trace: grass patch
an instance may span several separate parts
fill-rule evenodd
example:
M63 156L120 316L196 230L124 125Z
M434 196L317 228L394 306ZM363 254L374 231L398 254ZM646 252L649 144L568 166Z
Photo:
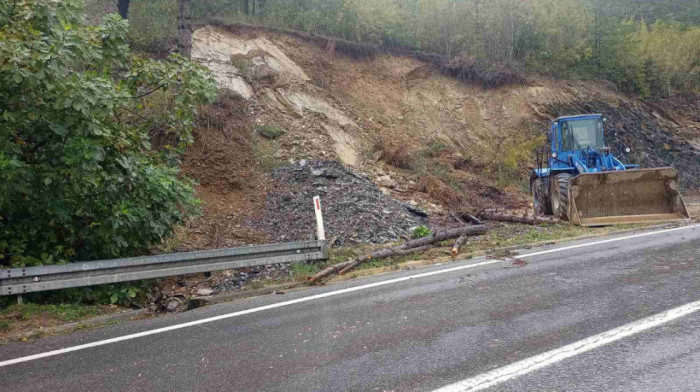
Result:
M295 263L292 265L292 269L294 280L300 282L304 282L308 280L308 278L312 276L321 270L320 264L315 264L303 262L299 263Z
M258 164L263 172L270 173L276 168L285 164L285 163L278 155L278 151L280 150L279 143L274 140L270 140L262 138L254 138L253 143L253 152Z
M27 332L41 328L49 328L68 323L75 322L106 314L112 313L123 308L115 306L94 306L70 304L40 304L29 303L21 305L15 304L0 310L0 341L7 339L11 335Z
M73 322L88 317L93 317L102 313L102 308L95 306L73 305L74 304L42 305L29 303L21 305L17 304L0 311L0 320L7 321L7 319L24 320L40 317L45 317L64 322Z
M444 143L436 141L428 145L427 148L422 151L422 155L423 155L430 158L438 157L441 153L447 149L447 147Z
M254 131L264 138L270 140L274 140L280 137L286 133L280 128L276 126L269 126L255 126Z
M252 60L249 59L241 56L233 56L233 55L229 58L231 58L231 62L233 66L234 66L238 69L240 74L245 74L248 69L253 66Z

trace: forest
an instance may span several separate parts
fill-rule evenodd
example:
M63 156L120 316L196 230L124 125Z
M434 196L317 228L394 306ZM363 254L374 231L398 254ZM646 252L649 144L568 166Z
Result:
M506 65L520 72L542 74L568 78L579 77L603 78L615 83L622 91L634 93L646 98L662 98L669 95L696 91L700 83L700 0L190 0L193 23L246 23L295 30L382 47L406 49L439 54L481 63L487 66L491 64ZM121 4L131 3L129 17L132 27L132 46L145 51L162 52L174 48L177 35L177 0L120 0ZM88 2L89 8L99 9L106 0Z

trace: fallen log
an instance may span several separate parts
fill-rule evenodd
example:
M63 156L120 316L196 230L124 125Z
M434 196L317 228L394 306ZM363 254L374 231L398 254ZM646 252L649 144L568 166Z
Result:
M400 249L400 247L391 248L392 253L387 255L387 252L380 251L368 254L361 259L359 258L354 259L353 262L341 270L339 271L339 275L343 275L361 264L366 261L369 261L373 259L377 259L390 257L397 256L403 256L424 251L433 247L431 245L427 245L422 247L407 249Z
M526 215L522 215L501 211L497 209L483 209L478 215L478 217L485 220L502 222L521 223L533 225L540 224L553 224L559 222L558 218L553 217Z
M463 224L470 223L477 225L482 225L483 223L481 220L470 214L466 213L460 213L456 214L452 212L451 211L451 216L457 221Z
M476 225L482 225L483 223L481 220L472 215L468 214L462 214L461 217L472 223Z
M484 234L489 230L487 225L479 226L468 226L442 231L437 231L428 236L410 241L402 245L392 248L382 249L372 253L331 266L308 278L312 283L333 274L341 272L345 273L363 263L375 259L381 259L397 255L402 255L414 253L425 249L433 244L463 236L469 237Z
M457 228L435 232L428 236L411 241L404 245L406 249L413 248L457 238L463 235L470 236L475 236L484 234L489 230L488 225L482 225L478 226L465 226Z
M456 258L459 253L460 248L467 242L468 238L469 237L465 235L461 235L455 242L455 243L452 248L451 252L452 258Z

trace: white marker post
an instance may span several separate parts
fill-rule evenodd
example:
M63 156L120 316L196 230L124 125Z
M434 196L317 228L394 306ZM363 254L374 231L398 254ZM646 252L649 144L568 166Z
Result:
M316 218L317 224L317 239L325 242L325 233L322 214L320 198L321 197L317 196L313 198Z

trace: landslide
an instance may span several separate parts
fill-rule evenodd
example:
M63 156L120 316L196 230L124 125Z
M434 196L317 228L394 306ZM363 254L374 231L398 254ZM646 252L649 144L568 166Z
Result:
M533 149L544 144L547 125L557 115L600 112L605 114L623 142L634 149L633 158L645 166L672 165L680 170L684 188L700 188L700 118L684 108L699 101L646 103L620 93L607 83L598 81L565 81L529 75L525 82L493 88L461 81L414 56L339 48L334 40L314 39L256 28L201 26L193 34L192 58L211 69L220 85L219 100L201 111L194 141L183 164L183 172L197 180L203 213L181 229L170 247L185 250L228 247L282 240L303 240L313 236L313 206L309 196L317 192L325 200L324 213L333 226L328 235L340 243L383 242L408 233L414 224L445 225L451 221L449 211L475 211L492 206L524 211L530 207L527 184ZM312 170L331 166L337 175L314 177ZM371 230L358 230L364 222L374 222ZM428 217L416 216L411 208L427 213Z

